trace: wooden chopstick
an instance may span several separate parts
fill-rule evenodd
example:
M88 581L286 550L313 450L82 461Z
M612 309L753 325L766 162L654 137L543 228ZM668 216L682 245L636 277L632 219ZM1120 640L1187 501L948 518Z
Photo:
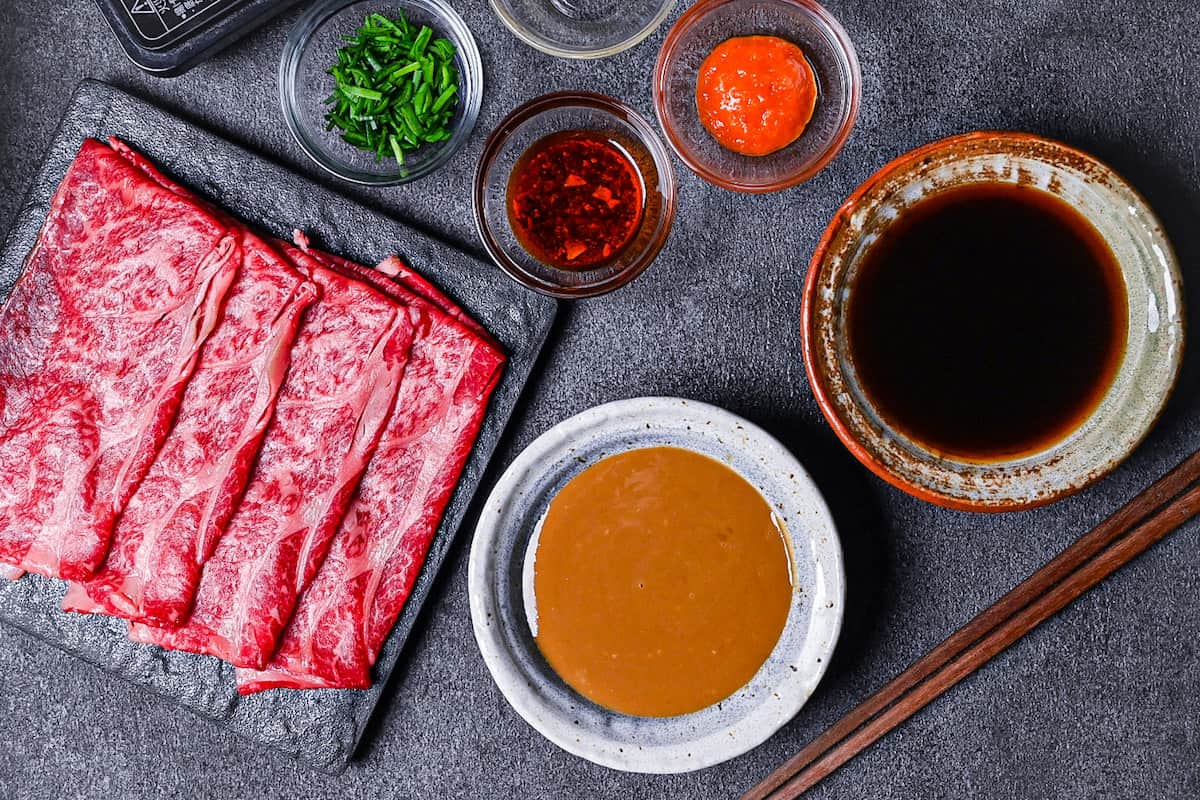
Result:
M798 796L969 674L1200 511L1200 487L1191 486L1200 478L1200 451L1153 484L976 617L846 715L743 796L743 800L784 800Z

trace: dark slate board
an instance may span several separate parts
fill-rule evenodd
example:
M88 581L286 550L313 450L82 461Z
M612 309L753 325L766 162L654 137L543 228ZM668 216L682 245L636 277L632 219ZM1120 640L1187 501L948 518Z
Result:
M446 291L498 338L509 356L508 367L494 395L479 438L411 596L376 665L374 686L369 690L268 691L240 699L236 693L232 668L222 661L128 642L123 620L63 613L59 607L66 583L31 575L14 582L0 580L0 619L105 670L162 695L249 738L288 753L322 771L338 773L346 767L395 664L549 332L557 307L556 302L518 287L493 266L347 200L268 161L105 84L87 80L79 86L0 255L0 297L8 295L37 236L51 198L84 138L116 135L152 159L164 172L260 229L286 239L296 227L307 230L316 245L368 265L394 252Z

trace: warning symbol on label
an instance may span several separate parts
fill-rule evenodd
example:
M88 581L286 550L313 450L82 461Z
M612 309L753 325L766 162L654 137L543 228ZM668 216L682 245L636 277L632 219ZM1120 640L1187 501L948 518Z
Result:
M160 46L168 39L182 36L247 0L121 0L120 5L126 13L127 19L144 43ZM0 0L1 7L5 0Z

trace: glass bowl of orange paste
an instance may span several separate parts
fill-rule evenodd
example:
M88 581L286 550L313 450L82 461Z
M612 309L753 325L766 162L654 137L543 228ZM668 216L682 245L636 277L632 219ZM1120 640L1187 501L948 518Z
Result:
M851 133L859 105L861 76L856 53L847 33L828 11L812 0L701 0L680 17L664 40L654 75L655 110L670 145L689 168L706 180L724 188L746 192L770 192L792 187L812 177L834 158Z

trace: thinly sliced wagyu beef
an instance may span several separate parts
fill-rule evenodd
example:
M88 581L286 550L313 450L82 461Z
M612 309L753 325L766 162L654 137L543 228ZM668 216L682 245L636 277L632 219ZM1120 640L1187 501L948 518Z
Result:
M90 577L106 556L115 519L144 476L169 429L201 347L218 320L222 301L240 263L240 231L193 201L168 190L107 144L87 139L60 186L22 275L0 314L0 561L27 570L76 580Z
M328 687L365 688L371 684L370 669L408 597L476 437L491 392L501 373L505 359L496 347L425 300L399 288L393 293L423 310L424 320L415 340L395 408L326 559L303 596L276 655L265 671L238 670L239 691L245 694L275 687L305 688Z
M320 565L394 405L412 341L414 322L413 313L363 284L322 267L297 250L288 255L321 288L321 298L307 310L293 346L291 362L246 492L210 558L205 562L189 621L175 628L133 624L130 637L170 648L215 655L238 666L262 668L271 656L299 598Z
M376 266L375 271L386 276L413 294L460 322L471 331L499 349L499 345L485 328L453 302L435 286L396 256L390 256Z
M248 479L255 456L272 415L303 311L317 298L317 288L267 243L248 232L244 233L242 266L227 298L222 320L205 344L169 434L151 468L116 523L110 553L98 574L86 582L72 583L63 605L68 610L108 614L167 625L182 622L190 609L202 567L224 531Z
M15 580L23 574L23 571L19 568L4 564L0 564L0 579Z

